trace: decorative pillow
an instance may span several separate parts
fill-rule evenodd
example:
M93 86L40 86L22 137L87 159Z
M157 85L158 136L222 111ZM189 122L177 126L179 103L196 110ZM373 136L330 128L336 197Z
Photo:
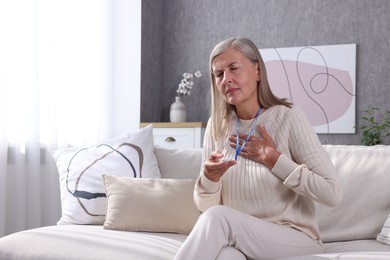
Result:
M194 149L192 148L186 149L182 148L178 149L170 149L156 146L154 151L157 159L160 171L162 178L188 179L195 179L199 176L201 167L202 153L202 148L198 148Z
M154 151L153 134L153 130L152 125L146 127L121 138L114 139L98 145L86 148L68 148L55 151L53 155L57 165L59 173L61 196L62 216L57 224L104 224L106 203L107 201L102 176L107 173L119 176L125 176L133 178L159 178L161 177Z
M377 241L378 241L385 244L390 245L390 215L389 215L383 226L381 231L378 235L377 237Z
M193 191L195 183L195 179L138 179L114 176L106 174L104 177L106 192L108 198L107 205L106 219L103 228L126 231L168 232L174 233L189 234L201 213L195 206L193 200Z

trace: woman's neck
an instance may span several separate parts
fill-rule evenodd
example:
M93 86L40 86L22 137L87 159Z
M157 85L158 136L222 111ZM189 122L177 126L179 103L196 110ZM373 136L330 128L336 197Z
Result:
M236 107L236 112L239 118L245 120L249 120L255 118L259 110L261 105L259 104L256 106L245 107L239 106L241 107Z

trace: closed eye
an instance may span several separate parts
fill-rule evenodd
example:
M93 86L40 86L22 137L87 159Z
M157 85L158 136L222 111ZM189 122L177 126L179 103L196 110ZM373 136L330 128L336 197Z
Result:
M239 69L239 67L237 66L233 66L229 68L231 69L229 70L233 71Z
M214 77L218 78L222 76L222 73L218 71L216 72L214 72Z

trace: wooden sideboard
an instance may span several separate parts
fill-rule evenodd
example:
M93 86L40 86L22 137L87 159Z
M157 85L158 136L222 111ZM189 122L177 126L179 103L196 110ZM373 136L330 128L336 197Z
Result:
M201 148L203 144L204 133L206 127L206 123L200 122L182 122L178 123L164 122L143 122L139 125L142 128L150 124L154 125L153 126L153 130L154 144L161 147L173 149L184 148Z

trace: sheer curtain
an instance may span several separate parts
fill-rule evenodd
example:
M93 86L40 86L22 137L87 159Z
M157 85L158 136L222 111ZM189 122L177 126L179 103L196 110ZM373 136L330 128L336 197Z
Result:
M16 231L53 224L59 219L60 211L58 187L51 183L58 181L50 151L69 145L89 145L112 136L111 119L112 112L113 52L113 0L0 0L0 237Z

